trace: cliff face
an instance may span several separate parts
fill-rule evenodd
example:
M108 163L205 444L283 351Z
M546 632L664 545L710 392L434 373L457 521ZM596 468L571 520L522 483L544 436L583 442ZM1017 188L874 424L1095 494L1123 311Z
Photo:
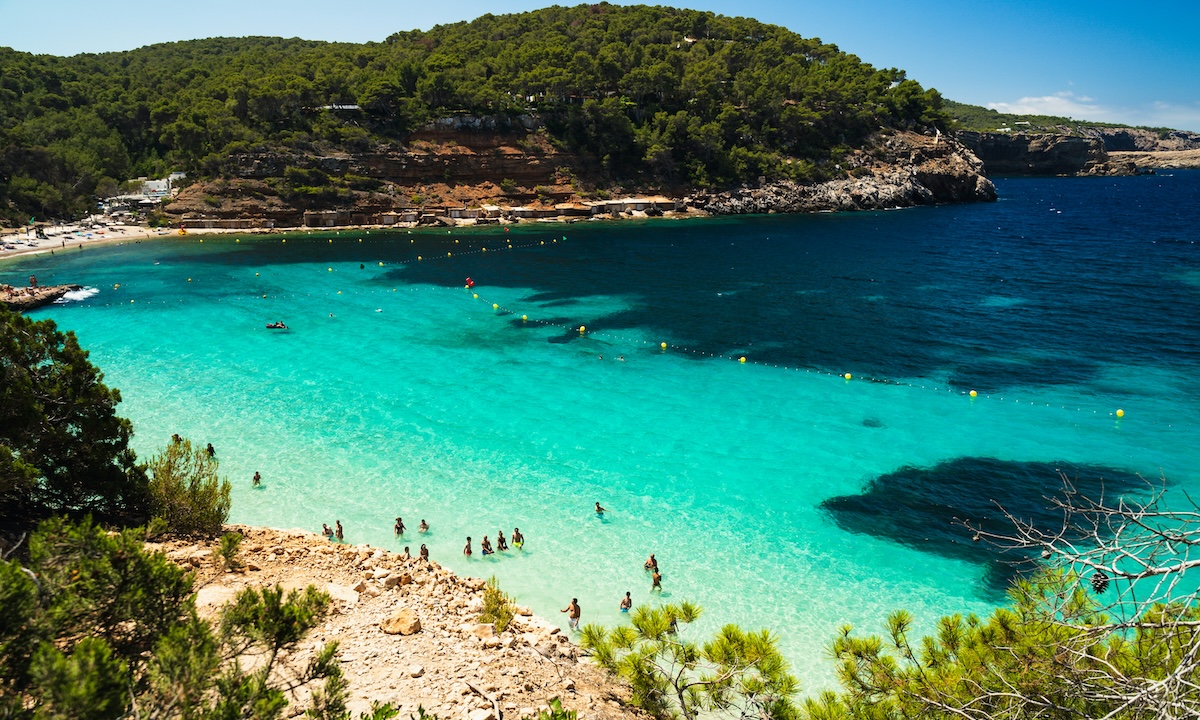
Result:
M746 189L701 198L699 204L705 210L714 214L867 210L961 202L992 201L996 199L995 186L983 174L983 164L972 152L961 144L945 137L933 138L913 133L897 133L888 137L877 138L874 147L855 152L844 163L847 177L814 184L774 183L760 188Z
M1082 131L1085 136L1100 139L1107 152L1164 152L1200 150L1200 133L1175 130L1161 132L1142 128L1124 128L1090 127Z

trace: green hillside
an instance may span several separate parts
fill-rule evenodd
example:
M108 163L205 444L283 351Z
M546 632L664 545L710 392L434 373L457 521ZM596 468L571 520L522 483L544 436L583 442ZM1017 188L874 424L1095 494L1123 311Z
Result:
M78 214L125 178L183 170L194 176L220 176L231 153L260 149L363 152L401 144L410 132L435 118L462 113L508 116L537 112L551 141L578 158L577 172L604 181L712 188L763 176L808 179L822 176L822 166L881 127L911 128L946 124L939 95L893 69L876 69L832 45L753 20L664 7L600 4L498 16L392 35L383 43L353 44L267 38L214 39L156 45L126 52L65 58L0 50L0 215L12 220Z
M1133 127L1127 125L1079 120L1065 117L1042 115L1025 115L1009 114L978 106L944 100L943 108L953 121L951 127L955 129L982 132L994 132L1001 128L1008 127L1014 131L1082 135L1087 128L1124 128ZM1165 133L1170 131L1165 128L1139 128Z

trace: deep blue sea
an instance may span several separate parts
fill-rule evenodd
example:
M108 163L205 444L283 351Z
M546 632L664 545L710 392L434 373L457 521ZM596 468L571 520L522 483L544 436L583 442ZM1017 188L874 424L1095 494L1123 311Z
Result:
M638 603L691 599L707 609L700 632L731 622L773 629L807 689L829 687L834 674L824 650L842 623L877 632L889 611L907 607L925 630L943 613L987 612L1001 602L1013 569L956 524L955 518L1004 527L1000 509L1052 525L1045 501L1065 472L1087 490L1142 494L1164 477L1172 499L1200 491L1200 171L1106 179L999 179L1000 202L867 213L512 226L474 230L362 231L264 236L190 236L24 258L0 264L0 281L83 282L97 294L33 313L74 331L124 399L120 411L134 421L139 454L151 455L176 432L214 447L234 487L233 521L315 530L340 518L348 540L395 548L428 544L434 559L463 574L498 577L507 590L548 618L578 596L586 622L619 623L618 602L628 589ZM478 540L518 526L528 539L524 549L482 557ZM665 591L653 594L641 564L653 552L661 563ZM410 528L401 540L391 534L396 515ZM474 537L476 555L460 554L467 535ZM291 329L267 331L276 319Z

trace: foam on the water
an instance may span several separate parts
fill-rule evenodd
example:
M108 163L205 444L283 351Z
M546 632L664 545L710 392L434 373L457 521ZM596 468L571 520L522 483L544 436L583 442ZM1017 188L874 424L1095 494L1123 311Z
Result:
M524 251L498 251L502 231L438 234L325 235L170 240L32 258L0 268L0 275L86 283L105 292L36 313L74 331L121 395L143 456L164 445L174 432L214 445L234 488L233 521L310 529L341 519L349 540L400 549L428 544L434 559L461 573L496 577L520 600L552 619L571 597L580 597L585 622L622 623L617 603L629 589L637 602L691 599L706 607L703 631L731 622L774 630L808 690L834 683L825 648L842 623L878 631L889 611L907 607L926 631L941 613L989 611L997 601L991 559L954 550L954 528L927 526L948 516L927 509L930 482L949 495L960 477L974 485L946 508L973 507L1054 491L1054 462L1168 477L1173 493L1200 488L1200 405L1193 396L1198 365L1196 292L1181 280L1200 265L1192 243L1146 245L1154 231L1194 237L1189 211L1169 212L1140 196L1137 203L1112 200L1137 190L1153 200L1153 187L1131 178L1085 185L1064 181L1005 181L1006 203L892 213L570 227L568 241ZM527 537L526 549L482 558L477 543L518 526ZM904 496L889 527L864 531L862 518L884 506L889 492ZM653 596L641 562L653 551L663 567L665 593ZM1143 213L1088 225L1083 206L1092 193L1099 211ZM507 238L549 238L561 227L514 228ZM390 533L398 514L411 530L403 540ZM475 556L460 555L467 534L475 538ZM1200 184L1200 174L1180 173L1173 181ZM264 324L283 319L291 329L268 332ZM433 528L427 537L414 530L423 517ZM610 510L602 519L591 511L596 500ZM988 298L1027 298L1017 307ZM462 284L475 277L478 300Z

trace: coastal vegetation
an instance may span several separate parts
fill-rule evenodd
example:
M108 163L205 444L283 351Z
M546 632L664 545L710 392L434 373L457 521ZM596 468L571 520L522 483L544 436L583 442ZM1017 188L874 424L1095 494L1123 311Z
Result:
M147 466L153 516L174 533L210 536L220 534L231 505L229 481L218 476L218 459L204 448L194 447L189 440L181 438L170 442L161 454L152 457Z
M86 211L97 195L114 194L124 178L183 170L193 177L212 178L232 172L231 158L257 150L314 154L369 152L401 147L413 132L440 118L487 117L498 132L524 127L522 118L535 117L545 140L574 158L574 171L602 186L617 182L686 187L717 187L765 178L811 180L835 174L839 158L881 128L917 129L947 126L940 95L894 68L878 69L828 43L750 19L682 9L600 3L510 15L485 15L473 21L391 34L383 43L350 44L254 37L169 43L123 52L65 58L0 49L0 216L24 223L32 216L68 217ZM282 174L281 193L334 193L359 181L325 169L295 167Z
M748 632L733 624L726 625L709 641L701 644L685 638L682 630L701 616L701 607L688 602L658 606L638 606L631 615L631 623L610 630L592 623L583 627L581 645L592 653L594 662L631 685L633 702L656 717L689 720L711 715L778 720L792 720L799 717L793 698L800 688L769 631Z
M1060 116L1038 115L1022 115L1000 112L996 110L944 99L943 110L952 118L951 127L956 130L964 130L980 132L994 132L1001 128L1006 127L1013 131L1077 135L1085 135L1087 129L1100 128L1127 128L1127 125L1080 120ZM1146 128L1141 129L1150 130L1165 138L1172 130L1166 128Z

